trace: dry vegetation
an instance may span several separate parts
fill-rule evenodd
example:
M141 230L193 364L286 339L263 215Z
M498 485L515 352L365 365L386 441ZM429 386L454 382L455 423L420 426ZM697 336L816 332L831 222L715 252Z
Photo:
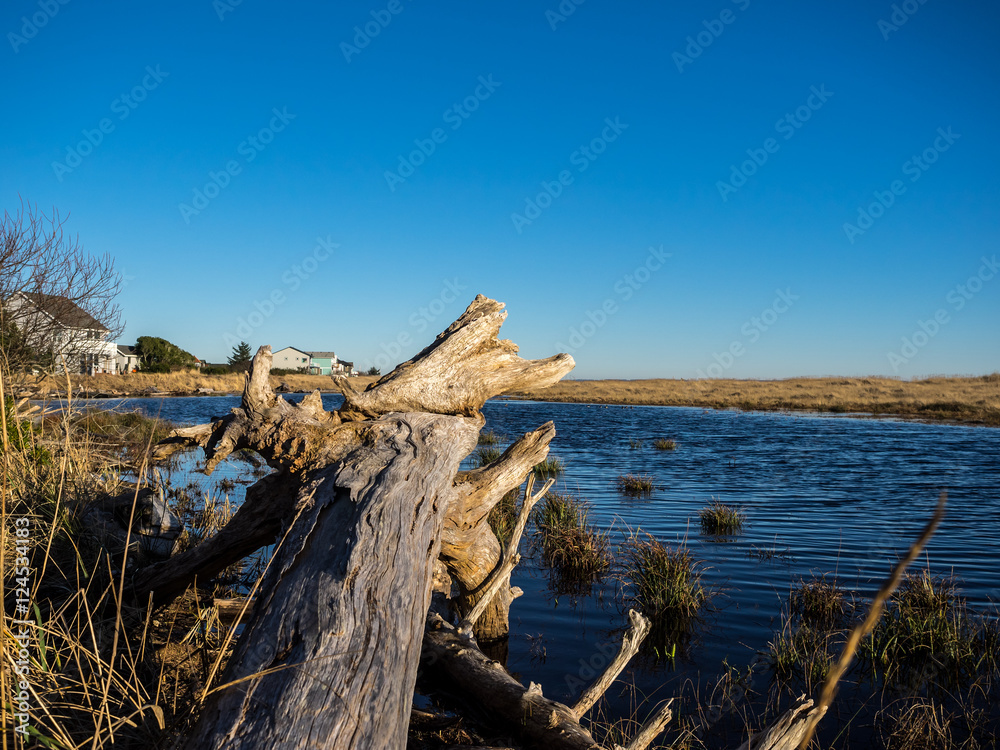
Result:
M861 378L798 378L782 380L595 380L563 381L547 389L511 394L512 398L549 401L633 405L659 405L770 411L782 410L891 415L930 420L942 420L1000 426L1000 373L975 377L934 377L911 381L876 376ZM156 390L162 394L190 394L206 388L218 392L239 393L243 386L243 374L201 375L192 370L162 374L73 376L73 389L89 394L140 395ZM308 375L271 376L274 388L284 383L293 391L340 391L330 376ZM65 388L65 378L41 382L42 391L60 391ZM363 390L377 378L361 375L350 380L355 390Z
M223 393L241 393L244 385L244 376L241 372L221 375L203 375L194 370L183 370L169 373L134 373L126 375L72 375L73 391L89 394L126 395L144 395L155 391L164 395L197 393L201 388ZM296 374L270 376L271 384L277 389L283 382L293 391L310 392L314 390L340 392L331 376ZM65 377L43 379L36 387L43 392L63 392L66 387ZM362 390L377 378L365 376L350 379L356 390Z
M1000 426L1000 373L977 377L935 377L911 381L880 377L850 378L798 378L782 380L627 380L563 381L547 389L513 394L517 398L551 401L634 405L662 405L770 411L779 410L794 410L895 415L932 420L948 420Z

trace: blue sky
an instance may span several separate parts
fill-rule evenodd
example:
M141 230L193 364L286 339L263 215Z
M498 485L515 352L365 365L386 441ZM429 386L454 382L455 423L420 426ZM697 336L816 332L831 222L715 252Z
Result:
M78 0L13 0L0 10L0 89L9 108L0 136L0 209L16 210L21 200L59 209L88 251L113 254L127 281L121 296L128 344L141 335L163 336L208 361L224 361L234 340L323 351L386 371L424 346L480 292L505 302L510 316L502 331L530 358L569 350L578 362L572 378L641 377L982 374L1000 369L1000 232L998 106L1000 8L989 2L774 2L718 0L675 5L644 2L308 2L280 5L253 0L83 3Z

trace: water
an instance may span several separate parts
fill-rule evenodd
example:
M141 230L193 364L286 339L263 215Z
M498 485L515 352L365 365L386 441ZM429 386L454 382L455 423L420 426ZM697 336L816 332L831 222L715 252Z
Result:
M705 566L705 581L717 591L711 612L673 662L638 660L627 674L642 694L671 695L688 679L701 686L723 671L723 661L736 666L749 664L781 628L781 610L792 584L812 573L836 572L843 583L865 595L872 594L930 517L941 490L949 492L948 514L925 554L934 573L955 575L971 605L984 610L998 597L1000 542L1000 429L817 415L723 411L669 407L630 407L496 400L485 405L486 427L512 440L552 419L558 429L550 453L566 465L554 490L578 495L592 502L591 522L620 536L639 528L670 544L684 540ZM612 579L594 587L588 596L573 596L553 590L548 572L534 556L526 555L511 581L526 592L512 607L509 670L542 684L548 697L572 703L588 673L579 660L597 657L601 645L616 641L625 617L617 596L621 585ZM240 402L234 396L93 402L100 407L134 408L179 423L198 423L223 414ZM700 534L697 511L714 499L744 507L749 525L741 535L723 543ZM657 488L649 498L625 498L615 488L617 476L628 473L653 475ZM677 441L677 451L661 451L652 447L658 437ZM751 553L756 549L775 550L783 554L766 561ZM340 406L340 395L326 395L323 403L328 410ZM629 439L643 440L643 448L630 449Z

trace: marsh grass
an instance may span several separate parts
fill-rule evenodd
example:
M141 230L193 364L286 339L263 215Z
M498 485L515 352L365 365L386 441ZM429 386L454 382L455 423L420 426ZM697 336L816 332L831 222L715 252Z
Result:
M776 677L785 683L797 678L810 690L825 679L848 633L849 621L852 610L847 601L847 595L837 579L824 576L800 581L789 593L786 612L782 618L782 629L769 644L769 658Z
M503 452L500 448L490 445L485 445L478 448L474 455L472 460L474 468L484 467L494 462L500 458Z
M787 546L783 548L778 548L776 543L769 547L762 547L752 544L747 553L749 557L762 561L785 560L789 560L793 557L790 550Z
M709 599L709 592L702 580L705 565L697 560L686 546L671 547L665 545L650 535L641 536L636 532L624 545L624 564L625 598L656 624L684 629L700 611Z
M510 540L518 518L518 498L520 494L520 486L505 493L490 511L487 521L503 546Z
M840 634L823 629L807 622L786 618L781 632L769 644L770 658L775 674L778 678L786 681L796 677L801 678L810 690L821 683L828 675L836 654L839 654Z
M828 629L844 627L851 609L848 602L846 592L835 578L829 581L825 575L808 581L800 579L799 583L792 591L789 597L790 613L803 621L818 627Z
M154 614L128 601L127 580L142 562L136 530L116 532L93 523L95 504L134 489L118 472L123 456L130 459L141 484L146 480L141 466L149 444L163 436L170 425L129 412L91 413L48 418L35 427L4 409L4 421L21 439L3 441L0 461L3 465L0 574L8 596L23 583L30 591L30 606L14 615L34 622L24 632L31 665L28 675L31 724L28 746L72 748L100 747L145 748L165 746L197 717L197 698L209 680L209 666L218 660L223 666L233 643L212 613L212 588L200 598L190 594ZM170 500L183 498L192 514L202 515L202 536L212 534L232 511L223 501L198 510L192 487L169 491ZM24 566L15 547L19 519L29 520L28 566ZM15 662L21 645L7 637L0 640L0 658L7 666ZM10 706L16 692L7 672L0 701ZM29 567L28 581L18 581L17 568ZM7 384L0 378L0 392Z
M651 494L654 488L654 484L653 477L648 475L620 475L617 479L617 487L620 492L626 495L633 496L647 496Z
M861 654L873 669L882 672L888 681L908 680L915 670L923 672L923 680L944 685L960 684L981 674L997 675L1000 638L997 620L971 613L964 598L959 595L956 579L934 576L926 568L920 572L907 575L889 601L885 613L867 641L862 644Z
M564 463L558 458L548 456L541 462L535 465L533 469L535 476L541 478L546 478L555 477L564 471Z
M677 449L678 445L673 439L658 439L654 441L653 446L658 450L672 451Z
M501 444L504 440L503 436L491 429L485 431L481 431L478 437L478 445L485 446L496 446Z
M742 531L746 522L746 514L740 507L727 505L716 499L709 505L699 511L699 517L702 531L707 534L716 535L735 535Z
M541 547L543 560L552 567L558 569L563 578L593 580L611 566L609 532L599 532L588 523L589 505L584 501L574 496L549 493L533 511L533 517Z
M166 438L172 426L161 420L150 418L137 411L104 410L91 408L67 422L73 433L73 439L80 449L79 453L96 465L118 462L135 467L140 463L148 446Z
M579 381L564 380L543 390L520 392L513 397L565 402L635 405L642 404L715 408L737 407L750 411L792 410L797 411L821 411L834 409L839 412L894 414L930 419L950 419L1000 426L1000 397L995 374L990 376L931 378L909 381L897 378L877 376L858 378L796 378L781 380L670 380L666 379Z
M633 450L643 449L643 441L640 439L629 439L629 449Z
M954 717L933 699L918 698L911 701L903 708L888 712L880 724L883 743L886 750L957 750L976 745L959 744L954 741L951 727Z

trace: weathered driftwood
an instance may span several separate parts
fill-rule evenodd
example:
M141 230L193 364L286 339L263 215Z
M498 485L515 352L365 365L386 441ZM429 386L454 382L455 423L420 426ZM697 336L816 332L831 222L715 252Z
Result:
M248 373L240 408L211 424L175 432L162 454L184 445L199 445L206 451L208 472L234 450L255 449L279 474L255 485L245 513L209 545L137 580L137 590L165 600L195 574L203 575L283 533L235 653L217 686L211 690L189 747L402 747L409 718L421 640L446 518L476 516L470 495L454 488L458 462L474 448L484 400L503 391L552 383L574 366L567 354L531 363L517 357L515 345L495 339L505 315L500 304L478 296L465 314L422 353L358 395L348 388L340 412L324 412L318 392L293 405L276 394L269 384L270 348L260 348ZM510 459L492 473L526 472L523 459L513 469ZM494 588L510 589L503 570ZM489 508L475 520L482 525ZM495 566L481 572L484 580Z
M634 610L629 611L630 626L624 637L618 653L615 658L604 672L580 697L572 709L573 713L579 718L583 717L600 699L638 651L651 626L650 620Z
M306 505L274 558L258 594L254 612L221 681L222 686L210 695L188 748L404 747L425 616L430 600L432 571L452 480L460 460L474 447L479 424L463 418L423 414L403 414L379 419L372 442L358 447L341 462L313 474L301 493Z
M425 678L450 693L454 699L483 722L515 735L529 748L540 748L544 750L604 750L580 722L580 717L573 708L544 697L541 686L533 683L526 688L509 674L501 665L482 654L472 637L449 623L435 610L428 615L424 636L421 668ZM669 702L656 709L625 750L644 750L661 734L672 716ZM635 625L646 619L630 611L633 627L626 636L623 652L638 646L649 628ZM598 682L602 693L611 683L603 683L603 677ZM618 746L606 750L621 750Z
M446 686L458 702L485 722L514 732L529 747L544 747L548 750L602 750L588 731L581 726L577 717L569 707L544 697L541 688L533 683L527 688L508 674L501 665L483 655L471 638L461 633L435 612L428 617L423 639L422 672L437 685Z
M544 360L525 360L517 356L518 347L509 341L496 339L506 314L501 303L478 294L465 312L428 347L361 392L357 392L346 377L338 379L346 402L339 412L345 419L372 418L394 411L417 411L478 417L480 409L487 399L499 394L522 389L527 382L534 387L545 387L556 383L574 367L571 355L560 354Z
M509 591L515 596L519 596L522 592L510 588L510 577L513 570L520 561L518 550L521 538L529 520L532 509L550 488L554 481L550 478L538 493L533 493L534 480L533 476L529 476L522 503L515 526L498 565L483 584L481 598L472 609L463 618L459 626L459 631L472 632L475 624L483 614L493 598L502 590Z
M804 739L812 720L821 718L825 711L819 712L811 699L802 695L792 707L765 729L753 735L737 749L740 750L796 750Z
M461 590L457 605L464 616L483 598L485 581L500 562L501 547L487 520L490 512L506 493L519 487L535 466L548 456L549 445L555 434L554 423L548 422L515 442L494 462L484 467L459 473L455 481L455 490L443 532L441 557ZM509 631L509 609L515 595L508 585L492 597L475 627L477 641L484 643L506 638Z
M198 579L208 580L233 563L276 541L283 527L295 514L301 480L293 477L288 472L266 476L248 488L244 502L233 517L221 531L209 540L167 560L144 568L138 572L132 583L132 596L136 602L146 602L152 594L154 604L158 606L169 603Z

